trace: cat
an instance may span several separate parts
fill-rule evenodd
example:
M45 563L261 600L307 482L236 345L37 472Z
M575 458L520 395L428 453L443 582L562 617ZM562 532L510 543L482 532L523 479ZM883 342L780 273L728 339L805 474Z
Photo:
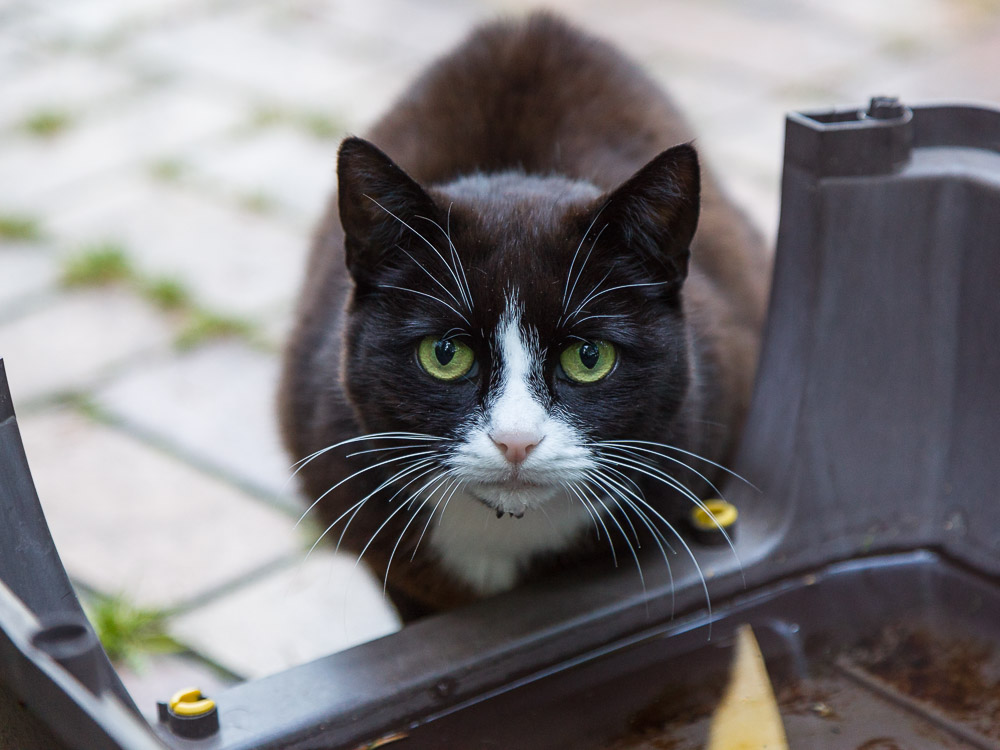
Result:
M379 577L404 620L455 607L600 555L624 551L637 533L669 535L664 522L676 520L724 463L730 459L750 397L770 276L770 256L757 232L700 165L689 128L665 94L616 48L542 12L521 20L488 23L422 74L364 139L349 137L339 146L337 190L316 233L294 326L285 353L278 403L283 437L326 538L363 559Z

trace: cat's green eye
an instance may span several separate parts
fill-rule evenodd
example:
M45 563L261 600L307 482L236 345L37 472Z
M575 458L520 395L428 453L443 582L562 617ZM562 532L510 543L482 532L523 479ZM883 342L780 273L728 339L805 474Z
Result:
M470 372L475 363L473 351L465 343L452 339L442 339L432 336L427 336L419 344L417 350L417 359L422 368L429 374L438 380L447 381L457 380Z
M616 362L617 356L614 346L604 341L585 342L574 343L564 349L560 356L560 363L563 371L570 380L578 383L587 384L596 382L606 377L612 370Z

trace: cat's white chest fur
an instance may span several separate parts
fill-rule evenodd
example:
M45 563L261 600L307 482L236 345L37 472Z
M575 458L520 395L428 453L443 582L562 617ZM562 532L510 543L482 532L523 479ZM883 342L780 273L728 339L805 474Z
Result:
M554 497L541 508L532 509L522 518L507 516L498 519L496 512L473 497L458 493L449 502L443 515L433 518L428 534L431 547L446 570L481 595L490 595L512 588L518 581L519 575L536 554L559 551L571 545L594 521L580 503L567 497Z

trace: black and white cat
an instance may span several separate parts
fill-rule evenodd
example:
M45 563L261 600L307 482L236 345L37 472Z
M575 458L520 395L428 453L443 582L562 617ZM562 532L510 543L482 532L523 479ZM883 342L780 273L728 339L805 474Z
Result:
M705 487L702 479L729 458L749 399L769 276L769 258L757 234L700 167L686 126L664 94L617 50L541 13L522 22L489 24L428 70L364 139L345 139L338 156L339 191L317 233L294 332L288 346L280 398L283 433L291 454L303 462L299 475L330 538L363 558L380 577L405 618L450 607L601 553L629 550L637 534L661 535Z

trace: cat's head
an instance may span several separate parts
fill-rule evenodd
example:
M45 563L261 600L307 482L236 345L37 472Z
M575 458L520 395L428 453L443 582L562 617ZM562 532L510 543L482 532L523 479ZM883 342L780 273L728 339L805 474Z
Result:
M413 433L434 438L421 444L434 463L492 510L519 515L582 483L601 466L601 442L622 439L683 440L685 404L691 389L691 348L681 295L699 208L699 170L695 151L685 144L663 152L616 189L603 193L588 182L516 173L470 176L442 185L421 187L374 145L353 137L341 145L338 167L340 216L345 234L346 261L355 285L349 308L343 366L344 383L363 429L369 432Z

